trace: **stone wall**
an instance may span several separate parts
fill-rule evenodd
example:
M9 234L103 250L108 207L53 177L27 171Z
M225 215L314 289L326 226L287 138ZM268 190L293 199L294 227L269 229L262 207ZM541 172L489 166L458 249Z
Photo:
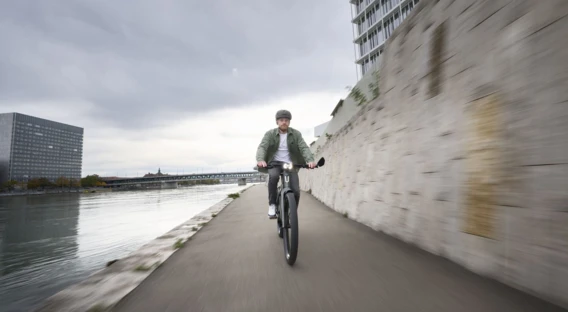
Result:
M353 96L347 96L343 101L340 107L338 107L332 119L328 123L322 135L310 147L313 152L317 151L329 140L325 133L332 135L342 128L348 121L362 109L362 105L360 105ZM366 99L370 99L374 96L369 85L376 83L376 76L374 75L374 71L368 71L357 83L353 88L357 88Z
M326 157L326 166L317 170L301 170L301 187L338 212L346 213L353 219L460 264L471 270L568 308L568 3L564 0L423 0L388 41L384 60L381 66L380 97L367 105L327 142L316 157Z

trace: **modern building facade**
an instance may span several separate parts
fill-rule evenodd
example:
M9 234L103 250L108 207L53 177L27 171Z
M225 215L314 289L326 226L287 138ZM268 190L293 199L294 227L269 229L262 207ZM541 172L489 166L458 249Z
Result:
M0 183L10 180L24 182L37 178L46 178L54 182L60 177L71 179L80 180L82 167L83 141L83 128L43 119L18 113L0 114Z
M355 55L357 67L358 80L368 72L373 70L381 61L385 43L392 34L395 28L398 27L420 0L350 0L353 27L355 50Z

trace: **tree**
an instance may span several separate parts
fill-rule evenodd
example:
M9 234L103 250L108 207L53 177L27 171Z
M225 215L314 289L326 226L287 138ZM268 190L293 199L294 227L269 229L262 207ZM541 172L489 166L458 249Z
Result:
M80 181L75 179L71 179L70 182L70 186L74 188L78 188L81 187L81 183Z
M81 179L81 186L84 187L93 187L105 185L107 184L103 182L98 175L94 174L95 175L89 175Z
M14 180L9 180L11 181L7 181L2 184L1 188L10 191L14 190L15 185L19 184L18 183L18 182Z
M62 176L58 178L55 183L57 187L66 187L70 185L70 180L65 177Z
M39 179L35 178L37 179L30 179L27 184L27 188L30 189L36 189L40 187L40 184Z
M40 187L45 188L54 186L54 183L53 183L48 179L44 177L40 178L38 180Z

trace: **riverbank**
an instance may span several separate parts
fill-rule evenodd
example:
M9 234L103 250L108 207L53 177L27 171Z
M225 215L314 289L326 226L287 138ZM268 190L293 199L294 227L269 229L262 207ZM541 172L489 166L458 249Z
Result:
M209 222L228 205L235 199L226 198L164 234L151 241L122 259L110 261L105 268L93 274L81 282L63 290L45 300L37 311L90 311L104 311L109 309L134 289L143 281L158 267L180 248L187 241ZM253 185L249 185L239 193L244 192Z
M73 193L93 193L110 192L113 190L109 188L104 188L91 188L69 189L65 190L59 189L40 191L13 191L8 193L6 192L0 192L0 197L19 196L42 195L62 194Z

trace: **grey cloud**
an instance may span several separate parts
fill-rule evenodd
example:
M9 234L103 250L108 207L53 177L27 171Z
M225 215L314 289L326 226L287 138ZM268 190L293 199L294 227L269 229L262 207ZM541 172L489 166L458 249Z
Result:
M248 104L299 92L337 90L355 79L348 2L343 0L279 1L194 1L182 0L160 1L43 1L19 0L0 2L0 102L61 101L67 103L75 99L94 103L93 118L104 124L128 128L150 127L205 111ZM233 75L233 68L238 69L238 76Z

